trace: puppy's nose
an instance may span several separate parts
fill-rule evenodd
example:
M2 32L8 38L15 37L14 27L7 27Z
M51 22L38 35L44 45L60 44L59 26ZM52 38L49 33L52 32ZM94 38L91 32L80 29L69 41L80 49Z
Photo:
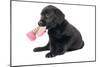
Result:
M40 26L42 26L42 21L39 21L38 24Z

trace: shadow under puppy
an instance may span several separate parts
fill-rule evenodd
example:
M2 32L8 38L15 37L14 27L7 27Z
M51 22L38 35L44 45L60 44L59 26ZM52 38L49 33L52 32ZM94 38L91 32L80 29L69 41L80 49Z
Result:
M38 47L34 49L34 52L44 51L46 50L50 50L50 52L46 54L46 56L47 58L54 57L58 55L62 55L63 54L67 51L71 51L75 50L80 49L84 46L84 40L83 42L82 37L79 31L72 25L66 20L64 14L60 11L61 10L55 7L56 6L48 5L50 6L46 6L42 11L41 14L41 18L39 22L38 23L39 26L46 26L47 30L48 28L49 41L47 45L43 47Z

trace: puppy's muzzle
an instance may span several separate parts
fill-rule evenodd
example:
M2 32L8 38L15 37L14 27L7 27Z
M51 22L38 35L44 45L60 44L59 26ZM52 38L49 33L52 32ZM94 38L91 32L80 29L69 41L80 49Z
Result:
M46 26L46 25L43 21L39 21L38 24L40 26Z

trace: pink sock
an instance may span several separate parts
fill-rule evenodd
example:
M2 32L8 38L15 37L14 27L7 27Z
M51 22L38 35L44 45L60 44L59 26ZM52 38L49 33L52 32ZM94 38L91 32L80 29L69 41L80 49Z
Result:
M36 36L34 32L32 31L31 31L27 33L27 37L32 41L34 41L36 38Z

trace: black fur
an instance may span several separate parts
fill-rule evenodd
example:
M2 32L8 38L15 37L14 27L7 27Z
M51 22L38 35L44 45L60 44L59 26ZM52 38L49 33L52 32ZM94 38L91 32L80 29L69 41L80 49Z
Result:
M50 5L46 7L42 10L41 14L41 18L38 24L40 26L46 26L47 30L48 28L49 41L47 45L43 47L38 47L33 50L36 52L48 50L50 50L50 51L47 55L46 53L46 57L53 57L55 56L64 54L66 51L71 51L75 50L80 49L84 46L84 40L83 42L82 37L79 31L72 25L66 20L64 14L57 8L51 5Z

